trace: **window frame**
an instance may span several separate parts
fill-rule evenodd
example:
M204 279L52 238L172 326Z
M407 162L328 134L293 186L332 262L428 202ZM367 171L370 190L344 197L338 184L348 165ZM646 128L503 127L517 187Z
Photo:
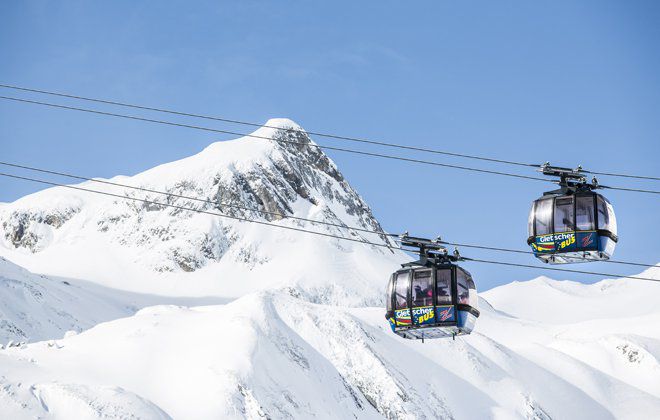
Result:
M584 194L580 195L576 194L574 197L574 204L575 232L580 232L593 231L597 230L597 205L596 194ZM577 201L580 199L586 199L591 198L591 208L592 222L591 229L579 229L577 217Z
M433 296L434 292L434 272L433 267L425 267L423 268L419 268L412 270L412 275L409 280L410 286L410 308L419 308L429 306L433 306L434 300ZM414 306L415 299L413 297L413 293L415 282L415 277L417 273L427 272L426 271L430 272L430 285L432 292L431 301L430 305Z
M435 272L434 305L435 307L442 306L446 306L453 305L454 303L453 293L454 289L453 284L453 267L449 266L450 267L436 267L434 271ZM439 296L437 293L437 281L438 279L437 272L441 270L449 272L449 277L448 281L449 293L447 297L449 298L449 303L443 303L441 305L438 301Z
M618 222L616 217L616 213L614 211L613 205L607 199L603 198L605 202L608 215L608 227L607 231L613 236L618 238Z
M534 232L535 236L542 236L552 234L554 234L554 202L555 200L553 196L552 198L543 198L536 200L534 207ZM538 233L538 225L539 215L538 210L540 202L546 203L550 203L549 208L550 208L549 215L549 219L547 224L548 232L541 234Z
M394 289L395 277L396 273L390 275L390 278L388 282L386 296L387 296L386 307L386 312L389 316L394 310L394 292L393 294Z
M553 202L553 233L561 233L576 232L576 200L574 195L564 195L562 196L554 197ZM556 216L558 214L558 210L566 208L570 211L569 217L563 218L561 223L562 231L558 231L557 227L557 223ZM563 220L568 220L571 225L567 225ZM570 205L568 202L570 199ZM566 201L566 204L563 202Z
M433 325L443 327L457 325L458 320L457 297L457 279L456 275L458 266L454 264L448 263L437 267L434 271L436 277L436 281L434 290L437 294L437 270L448 270L450 275L449 281L450 287L450 303L446 304L439 304L437 301L437 296L434 297L434 308L437 317L437 307L452 307L454 312L454 319L441 322L436 319Z
M618 222L614 208L610 201L605 197L597 193L593 193L596 207L595 216L595 229L598 235L607 237L611 239L616 243L618 242ZM597 208L598 204L602 200L605 205L605 210L607 214L608 220L610 216L609 211L609 207L613 208L611 214L614 216L614 220L616 224L616 232L612 232L610 227L609 220L605 228L600 228L600 215Z
M596 200L596 212L597 220L596 229L599 231L609 231L609 217L607 205L607 202L604 197L598 194ZM603 227L600 226L601 222L600 205L602 201L604 211L603 214L604 216Z
M395 318L396 316L396 311L399 310L411 309L410 305L411 303L411 295L410 291L411 283L410 278L411 280L411 271L413 271L409 269L404 271L397 271L395 274L396 278L395 279L393 292L394 300L394 304ZM406 274L406 284L407 282L406 291L406 307L402 308L398 308L397 299L397 288L399 281L399 275Z
M465 278L465 289L467 293L467 298L469 303L469 291L470 289L468 280L471 279L471 275L465 270L458 266L456 266L456 301L455 299L456 304L471 306L467 303L461 303L459 299L459 293L458 287L459 289L458 274L459 270L462 272ZM474 285L474 281L472 280L472 281ZM476 287L475 285L475 289L476 291Z
M535 237L536 235L536 205L538 200L534 200L532 204L528 218L528 238Z

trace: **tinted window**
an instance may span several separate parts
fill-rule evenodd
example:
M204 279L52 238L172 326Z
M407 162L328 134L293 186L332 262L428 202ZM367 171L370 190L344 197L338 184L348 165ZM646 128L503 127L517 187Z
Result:
M578 230L594 230L594 203L593 196L584 196L582 197L576 197L576 221Z
M451 304L451 269L437 269L437 287L436 292L438 305L444 305Z
M536 201L535 214L535 221L536 235L543 235L551 233L551 227L552 199L547 199L543 200Z
M528 218L528 235L529 237L534 236L534 230L533 232L534 224L534 213L535 203L532 203L532 205Z
M476 286L470 274L468 272L467 274L468 278L467 281L469 297L468 298L468 304L473 307L476 308L478 307L478 297L477 293Z
M393 298L392 294L393 290L394 276L392 275L389 280L387 288L386 301L386 311L389 312L392 310L392 304Z
M608 229L609 223L609 215L605 201L601 196L598 196L597 199L598 224L598 229Z
M612 205L608 202L607 201L606 205L608 212L609 220L608 227L609 231L616 235L617 233L617 223L615 214Z
M408 279L408 272L396 274L395 293L395 309L403 309L407 308Z
M432 274L431 270L423 270L421 271L415 271L413 277L412 289L413 307L432 306L433 302L432 297Z
M470 277L462 268L457 268L456 273L457 277L457 281L458 303L461 304L469 304L469 291L468 280L472 282L472 286L475 286Z
M574 230L573 220L574 216L573 201L572 197L563 197L555 199L554 224L554 232L566 232Z

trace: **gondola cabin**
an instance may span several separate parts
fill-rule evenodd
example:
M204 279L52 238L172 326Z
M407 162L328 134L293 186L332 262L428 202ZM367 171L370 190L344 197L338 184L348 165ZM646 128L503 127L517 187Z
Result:
M401 269L392 274L387 289L386 317L390 324L392 331L403 338L414 339L427 339L458 336L468 334L473 330L479 314L477 302L478 298L474 281L468 272L450 261L451 257L439 255L404 265Z
M602 195L592 191L597 185L582 183L568 184L564 178L561 190L547 192L532 203L528 221L528 244L537 258L547 263L558 264L608 260L613 254L618 239L616 217L611 203Z

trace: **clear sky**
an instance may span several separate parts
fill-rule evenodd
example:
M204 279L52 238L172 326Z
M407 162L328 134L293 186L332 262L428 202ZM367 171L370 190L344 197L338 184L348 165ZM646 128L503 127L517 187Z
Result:
M528 162L574 166L581 163L586 169L660 175L660 1L496 1L360 2L244 1L239 2L73 1L9 1L0 3L0 82L260 122L272 117L289 117L307 129ZM346 176L368 202L387 230L433 236L440 234L449 241L525 249L527 211L531 201L553 185L329 152ZM0 147L2 159L91 176L130 175L167 161L185 157L226 136L0 101ZM660 197L626 192L609 192L619 220L620 241L615 257L622 260L658 263ZM506 282L531 278L543 272L473 264L466 264L483 289ZM33 184L0 179L0 201L10 201L41 188ZM407 156L534 175L532 170L408 152ZM462 249L463 255L533 264L532 257ZM572 268L627 274L640 272L636 268L592 262ZM602 184L660 189L660 183L602 177ZM598 278L563 273L552 277L588 281ZM213 127L248 131L216 122ZM319 144L336 144L334 140L315 138ZM0 89L2 95L19 96L16 92Z

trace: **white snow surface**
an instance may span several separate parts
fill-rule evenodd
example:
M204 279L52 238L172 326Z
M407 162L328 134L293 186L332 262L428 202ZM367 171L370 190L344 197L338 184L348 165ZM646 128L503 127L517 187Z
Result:
M132 316L102 323L86 331L60 339L33 343L0 351L0 418L73 418L175 418L506 418L575 418L596 419L619 418L651 418L660 412L660 312L637 316L614 311L606 318L582 319L560 324L523 319L508 315L482 299L482 314L472 335L451 340L409 341L392 334L380 308L353 308L311 303L280 291L254 292L225 305L199 306L160 305L142 309ZM629 280L617 280L626 285L620 297L648 291ZM610 298L612 307L617 307L619 296ZM561 288L565 283L544 279ZM658 286L652 299L658 303ZM592 297L603 292L594 287Z
M142 294L107 288L90 282L34 274L0 256L0 343L5 344L11 341L15 343L39 341L63 337L66 332L77 333L90 328L98 323L132 315L139 309L157 304L172 303L191 305L226 303L227 299L212 297L205 298L175 297Z
M378 247L201 213L59 187L55 187L30 195L0 207L0 255L34 272L73 279L82 279L106 286L140 293L179 296L212 296L235 298L254 291L274 288L293 289L313 302L349 305L382 304L382 279L407 258L401 253ZM74 186L214 213L222 212L228 215L291 228L300 228L338 236L381 243L392 243L383 235L359 232L277 216L283 215L383 232L369 207L343 177L334 164L302 130L296 123L286 119L271 119L266 124L274 128L260 128L250 137L214 143L196 155L156 167L131 177L121 176L104 181L175 194L170 196L90 181ZM251 207L268 213L257 213Z
M480 316L473 334L453 340L409 341L392 334L381 306L387 276L405 256L360 243L348 242L148 205L144 206L79 191L54 188L0 206L0 360L0 419L243 419L279 418L502 419L635 419L660 417L660 283L623 279L604 280L591 285L541 278L499 287L480 294ZM113 181L213 200L217 193L287 214L363 227L380 228L368 207L327 158L303 148L296 152L265 140L247 138L211 145L198 155ZM144 196L134 191L87 182L81 187ZM213 205L172 197L170 202L215 211ZM245 216L288 226L304 226L289 219L270 220L251 211ZM259 135L289 139L290 133L261 128ZM270 120L267 125L299 128L289 120ZM334 234L347 234L339 229L317 226L318 230ZM660 268L647 270L642 276L660 278ZM368 240L384 241L380 235L369 235ZM149 200L165 199L149 192Z

